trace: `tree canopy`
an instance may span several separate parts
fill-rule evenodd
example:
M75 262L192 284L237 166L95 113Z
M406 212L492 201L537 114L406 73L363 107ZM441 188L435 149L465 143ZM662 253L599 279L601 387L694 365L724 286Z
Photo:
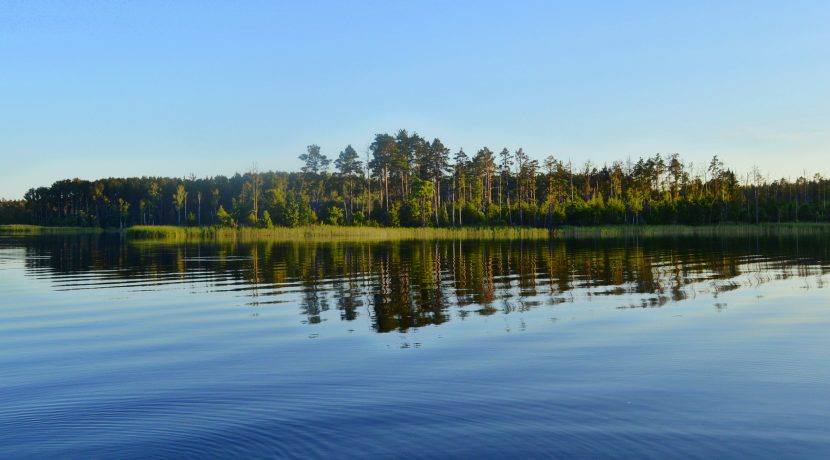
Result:
M0 223L117 227L139 224L153 225L292 226L320 223L344 225L417 226L515 225L546 227L565 225L634 224L711 224L725 222L761 222L830 221L827 199L828 180L817 174L790 179L764 179L757 170L738 175L715 154L708 164L699 166L684 161L678 153L662 154L598 166L589 160L578 166L554 154L538 160L522 149L480 147L472 157L461 147L453 153L439 138L428 139L402 129L393 134L377 133L368 147L366 163L349 144L334 159L334 171L329 171L330 159L313 143L298 158L304 163L300 172L257 171L205 178L136 177L93 180L67 179L29 190L22 200L0 200Z

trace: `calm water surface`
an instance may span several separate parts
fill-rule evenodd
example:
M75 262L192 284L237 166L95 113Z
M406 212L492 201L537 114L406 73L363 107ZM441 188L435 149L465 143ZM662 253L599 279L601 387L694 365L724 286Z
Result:
M413 242L370 244L256 244L180 245L128 244L114 237L0 237L0 458L265 457L491 457L520 456L656 458L677 457L830 458L830 267L829 242L822 238L669 240L660 239L578 242Z

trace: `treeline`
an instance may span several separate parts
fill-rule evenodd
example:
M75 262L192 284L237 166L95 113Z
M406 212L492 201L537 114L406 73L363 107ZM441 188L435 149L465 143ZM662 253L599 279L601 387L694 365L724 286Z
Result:
M738 176L715 155L708 164L697 166L674 154L614 162L600 167L588 161L579 166L551 155L541 161L530 157L523 149L494 151L486 147L469 154L462 149L453 153L438 138L432 141L402 129L395 134L377 134L363 158L349 145L332 160L313 144L299 158L305 163L300 172L261 172L254 168L243 175L177 178L157 177L60 180L49 187L31 188L21 201L0 201L0 223L26 223L46 225L122 227L137 224L153 225L294 226L321 223L338 225L423 226L514 225L544 227L567 225L634 224L713 224L725 222L817 222L830 220L827 198L828 181L819 175L770 181L756 170Z
M0 225L5 224L29 223L31 221L31 217L26 205L26 202L22 200L6 200L0 199Z

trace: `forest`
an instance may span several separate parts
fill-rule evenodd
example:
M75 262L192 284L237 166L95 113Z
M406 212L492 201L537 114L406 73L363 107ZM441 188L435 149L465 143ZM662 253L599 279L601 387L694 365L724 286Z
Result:
M402 129L394 134L376 134L363 158L350 144L331 159L313 144L299 157L304 166L298 172L260 171L254 166L247 173L205 178L141 177L89 180L69 179L29 190L22 200L0 200L0 224L30 224L48 226L76 226L123 227L134 225L159 225L245 227L297 226L315 224L362 226L414 227L507 226L547 227L628 224L678 224L697 225L725 223L830 222L827 201L828 180L819 175L773 179L762 176L758 168L741 175L730 169L716 156L702 166L686 162L676 153L596 165L589 160L579 165L553 155L538 161L519 148L495 150L485 147L469 154L463 148L453 152L438 139L430 140Z

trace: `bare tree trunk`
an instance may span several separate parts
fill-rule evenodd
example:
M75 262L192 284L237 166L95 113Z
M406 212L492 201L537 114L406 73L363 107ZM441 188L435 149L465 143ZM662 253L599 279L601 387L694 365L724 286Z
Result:
M388 184L389 174L387 169L385 165L384 167L384 184L385 190L386 208L387 214L389 210L389 199Z

